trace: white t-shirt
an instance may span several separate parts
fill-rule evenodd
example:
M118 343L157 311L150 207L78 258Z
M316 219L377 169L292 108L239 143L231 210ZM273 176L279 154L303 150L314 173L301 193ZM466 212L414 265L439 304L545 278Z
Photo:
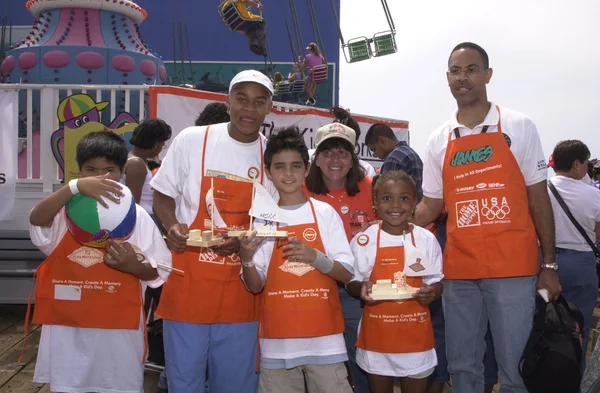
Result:
M600 190L581 181L562 176L557 175L551 178L552 183L577 221L585 230L591 240L595 242L596 238L595 228L596 222L600 222ZM591 248L567 216L550 190L548 189L552 205L555 224L556 242L556 247L581 251L591 251Z
M370 177L373 178L377 174L373 166L369 163L359 158L359 163L364 170L365 171L365 175ZM314 155L316 151L316 149L309 149L308 151L311 163L314 159Z
M391 376L403 377L416 375L429 370L437 365L437 358L435 349L416 353L394 354L374 352L357 348L356 357L357 364L368 373ZM371 275L375 262L377 250L377 236L378 226L373 225L364 232L354 237L350 244L355 259L354 276L353 281L367 281ZM429 261L441 271L443 266L441 248L434 235L424 228L414 226L413 232L416 247L423 252ZM403 236L395 236L382 231L380 242L381 247L403 246ZM429 286L442 280L443 274L423 277L423 282ZM358 236L366 234L370 240L366 245L362 246L357 243ZM406 240L410 239L408 234Z
M140 326L139 330L119 329L81 328L53 325L43 325L40 340L34 378L35 383L49 383L52 392L75 393L97 392L102 393L143 393L143 369L142 359L145 350L144 329L145 322L141 312L140 317ZM141 206L136 205L137 218L134 231L128 242L138 247L147 258L171 267L171 254L154 222ZM64 209L55 216L51 227L30 226L31 241L46 255L50 255L60 243L67 230ZM158 268L159 278L149 282L142 281L142 297L147 286L154 288L161 286L168 277L168 272Z
M500 116L502 131L510 141L510 149L514 155L523 175L527 186L547 180L547 166L537 129L532 120L520 113L501 106L499 116L496 106L492 103L490 110L483 122L472 130L458 123L457 118L458 109L453 112L449 121L448 121L429 136L424 162L423 181L423 189L424 195L430 198L443 199L443 187L442 172L448 141L448 136L452 133L452 140L456 139L453 130L458 126L461 137L480 133L484 125L488 127L487 133L498 132L497 124Z
M343 333L333 335L309 338L265 339L260 340L261 357L269 359L292 359L311 356L323 356L343 354L347 354ZM330 258L340 263L352 273L354 261L347 239L343 224L337 212L329 205L323 202L310 198L314 208L321 239L325 248L325 254ZM253 260L260 275L266 279L275 243L275 239L269 239L262 243L257 249ZM294 210L286 210L290 223L279 225L282 230L288 225L296 225L314 222L309 202Z
M191 225L198 212L202 179L203 147L205 135L207 127L189 127L180 132L170 145L168 152L159 170L150 183L154 189L174 199L181 195L181 200L177 203L176 216L180 223ZM266 147L266 138L261 133L258 140L251 143L241 143L230 137L227 128L227 123L220 124L211 125L206 148L207 154L204 171L217 171L249 179L251 167L257 169L262 173L265 169L261 167L261 158ZM262 183L274 198L278 201L278 195L276 190L265 174ZM263 151L259 150L261 140Z

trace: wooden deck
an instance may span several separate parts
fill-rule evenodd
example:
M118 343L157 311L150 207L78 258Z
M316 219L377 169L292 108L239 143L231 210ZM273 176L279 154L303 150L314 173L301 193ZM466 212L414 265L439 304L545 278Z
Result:
M24 341L24 320L26 307L22 305L0 305L0 393L50 393L49 386L47 385L33 383L36 355L41 331L40 326L32 326L30 335L27 339L27 343L22 363L17 363L23 347ZM155 393L158 381L158 373L147 370L144 387L145 393ZM600 308L597 307L594 314L593 326L595 326L600 316ZM597 330L590 340L589 357L593 343L598 336ZM447 384L444 393L452 393L451 387ZM495 386L494 392L498 392L499 386ZM395 392L401 392L398 387Z
M41 330L40 326L32 326L30 335L27 339L27 344L22 363L17 363L24 345L24 320L26 307L22 305L0 305L0 393L50 393L49 385L37 384L32 382L35 367L35 363ZM148 371L145 380L145 393L155 393L158 380L158 373Z

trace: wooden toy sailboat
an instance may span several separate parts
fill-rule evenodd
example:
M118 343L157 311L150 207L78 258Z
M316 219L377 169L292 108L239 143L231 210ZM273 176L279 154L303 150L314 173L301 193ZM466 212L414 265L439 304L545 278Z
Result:
M251 209L249 213L250 217L250 221L249 230L233 231L229 231L227 234L228 237L237 237L243 234L249 234L253 230L253 219L255 218L272 222L287 222L286 212L278 206L266 189L254 179L253 182L253 193ZM254 228L257 232L256 237L288 238L288 232L284 231L274 230L270 225L262 225Z
M413 245L411 241L404 241L404 267L403 271L395 273L393 279L379 280L373 284L372 290L370 297L374 300L405 300L413 298L413 294L417 292L419 288L410 286L407 281L407 277L420 277L441 274L441 271L429 261L422 252Z
M220 236L215 236L214 229L214 225L215 215L219 213L215 209L216 202L214 196L214 181L211 176L211 184L210 195L205 196L212 199L210 206L211 217L210 224L210 230L203 231L199 230L193 230L189 231L188 238L186 243L188 246L199 247L211 247L220 244L225 240ZM223 222L219 214L218 219Z

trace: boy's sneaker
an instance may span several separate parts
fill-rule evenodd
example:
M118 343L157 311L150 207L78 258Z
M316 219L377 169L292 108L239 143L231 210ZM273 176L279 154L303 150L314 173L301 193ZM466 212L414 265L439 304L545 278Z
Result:
M306 105L315 105L316 102L314 98L310 98L306 101Z

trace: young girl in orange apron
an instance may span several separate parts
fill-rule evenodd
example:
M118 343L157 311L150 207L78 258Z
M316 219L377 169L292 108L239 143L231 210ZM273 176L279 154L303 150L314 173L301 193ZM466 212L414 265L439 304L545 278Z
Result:
M348 287L351 292L361 296L366 302L357 341L357 363L368 375L370 393L393 393L395 377L400 377L402 390L413 393L425 393L428 386L428 378L437 364L433 332L428 304L442 294L441 274L406 278L406 284L419 289L410 300L401 301L387 300L374 302L371 296L372 284L379 280L390 279L399 285L405 270L404 243L409 241L423 253L436 272L442 272L442 254L439 244L431 232L423 228L409 225L408 221L417 203L416 185L410 176L401 171L391 171L379 177L374 188L375 210L383 221L381 225L372 226L352 240L351 245L355 258L355 275Z

